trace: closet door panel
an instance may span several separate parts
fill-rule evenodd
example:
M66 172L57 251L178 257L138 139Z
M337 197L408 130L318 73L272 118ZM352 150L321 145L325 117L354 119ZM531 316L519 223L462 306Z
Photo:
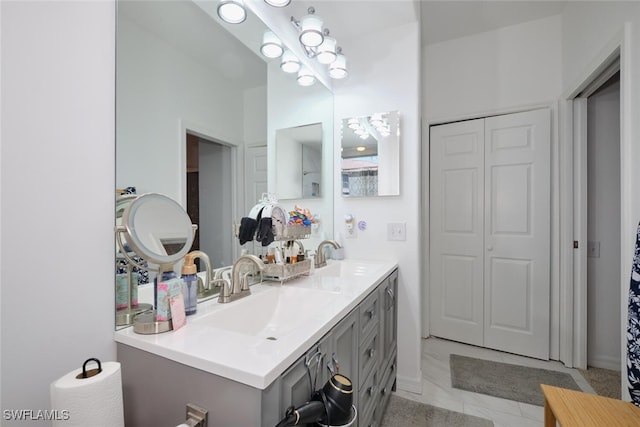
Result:
M430 226L431 261L430 266L430 322L432 335L482 345L483 327L483 221L484 200L482 194L484 190L484 124L482 119L433 127L431 133Z
M485 124L485 157L486 167L485 190L485 257L484 261L485 315L484 343L488 347L544 359L549 357L550 227L550 112L546 109L487 118Z

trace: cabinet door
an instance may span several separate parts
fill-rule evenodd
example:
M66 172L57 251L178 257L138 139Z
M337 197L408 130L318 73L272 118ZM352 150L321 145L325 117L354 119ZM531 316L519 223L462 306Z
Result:
M379 299L382 305L382 322L381 326L382 330L382 355L383 367L386 366L397 344L397 299L398 273L396 269L388 277L379 289Z
M358 380L358 346L359 342L358 313L356 309L346 317L333 329L329 338L330 344L330 354L327 355L327 366L331 367L325 371L328 373L326 380L334 373L339 373L350 379L355 390L357 390ZM357 404L357 392L354 395L354 404Z
M299 359L282 375L281 388L281 397L280 418L284 417L287 409L291 406L298 407L309 401L313 392L318 389L322 388L325 382L324 377L323 366L325 366L328 341L324 338L320 343L316 345L304 356Z

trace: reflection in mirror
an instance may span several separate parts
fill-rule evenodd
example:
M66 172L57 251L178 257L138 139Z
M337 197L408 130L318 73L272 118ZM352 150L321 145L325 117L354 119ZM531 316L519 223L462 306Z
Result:
M150 311L153 307L149 298L139 298L139 285L141 273L170 271L175 263L181 260L192 246L195 227L182 207L175 201L163 195L152 193L139 196L129 195L120 197L116 202L116 218L119 223L115 226L117 247L116 260L118 271L116 275L116 326L130 325L140 313Z
M193 242L193 230L190 218L181 206L173 200L163 195L151 193L139 196L126 206L122 218L122 227L125 240L130 248L140 257L159 266L170 268L178 261L182 259L190 249Z
M316 198L321 196L322 169L322 123L314 124L283 129L277 129L276 134L276 193L280 200Z
M230 265L240 252L240 246L232 231L233 223L243 217L259 199L263 192L274 192L275 130L322 122L323 143L321 197L304 200L304 206L323 219L317 239L332 238L333 214L331 172L333 165L333 95L321 84L303 88L296 83L295 75L282 73L279 59L267 60L258 53L266 25L249 9L246 21L238 25L224 24L216 14L217 1L158 1L117 0L116 101L116 188L136 187L138 193L161 193L180 203L198 226L199 250L208 253L213 269ZM293 202L285 207L293 209Z
M400 194L399 181L400 152L399 125L399 115L397 111L377 113L368 116L347 118L342 121L341 169L342 187L342 195L348 197L387 196Z

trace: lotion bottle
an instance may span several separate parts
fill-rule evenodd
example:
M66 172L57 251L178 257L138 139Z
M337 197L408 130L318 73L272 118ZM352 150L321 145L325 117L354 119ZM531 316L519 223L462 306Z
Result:
M192 315L196 313L197 309L197 268L194 262L194 255L190 254L187 254L181 270L181 277L184 283L183 288L183 293L186 315Z

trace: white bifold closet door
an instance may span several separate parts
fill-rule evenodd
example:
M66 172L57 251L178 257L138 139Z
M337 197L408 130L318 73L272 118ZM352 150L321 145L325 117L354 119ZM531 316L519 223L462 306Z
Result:
M543 359L549 358L550 237L550 111L544 109L430 127L430 335Z

